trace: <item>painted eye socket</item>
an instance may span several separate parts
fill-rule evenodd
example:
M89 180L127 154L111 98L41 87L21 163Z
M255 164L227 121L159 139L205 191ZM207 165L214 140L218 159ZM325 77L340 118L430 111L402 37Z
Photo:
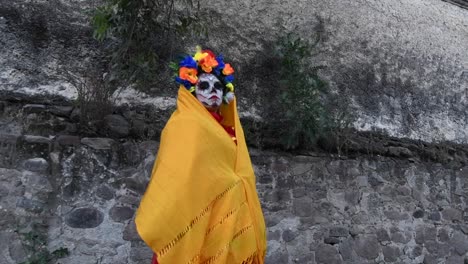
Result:
M217 90L222 90L223 89L223 85L219 82L217 82L214 84L214 88Z
M204 81L203 81L199 83L198 86L200 90L204 90L208 89L210 85L209 84L208 82Z

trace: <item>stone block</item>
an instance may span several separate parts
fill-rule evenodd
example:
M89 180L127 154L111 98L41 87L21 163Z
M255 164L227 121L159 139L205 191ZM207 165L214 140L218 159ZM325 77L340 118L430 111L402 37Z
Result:
M106 258L117 255L117 252L115 248L116 245L112 243L109 244L111 245L101 244L102 242L98 240L94 239L92 239L84 238L77 242L77 245L75 250L84 255L98 255L105 256Z
M257 174L256 175L259 183L262 184L271 184L273 182L273 178L272 174L264 172L263 173Z
M42 173L46 173L47 172L49 167L49 163L45 159L41 158L32 158L25 161L24 160L23 167L25 169L34 172Z
M384 260L388 262L395 262L401 255L401 251L398 247L390 246L384 246L383 245L382 250L384 256Z
M418 245L417 245L412 249L410 257L416 258L417 257L422 255L423 251L423 247Z
M368 235L370 236L360 236L355 239L354 250L359 256L368 260L373 260L377 258L378 257L381 250L380 244L378 243L377 236L373 235Z
M445 263L446 264L462 264L466 263L466 262L463 257L455 255L451 255L453 256L448 257Z
M306 252L302 253L299 253L301 254L293 259L294 263L310 263L315 264L315 254L312 252ZM272 264L274 264L273 262Z
M4 113L5 109L6 109L8 104L6 104L8 103L4 101L0 101L0 115Z
M293 200L293 213L298 216L303 217L307 217L312 215L313 214L313 210L312 205L313 203L311 199L305 198L298 198Z
M468 252L468 237L462 233L458 231L455 231L451 239L450 240L450 244L454 246L455 250L456 253L461 256Z
M78 107L74 108L70 114L70 119L75 122L79 122L81 118L81 111Z
M348 204L353 206L358 205L361 195L362 194L358 191L352 190L345 192L345 200Z
M55 144L56 146L62 148L60 147L72 146L76 146L80 145L80 137L76 136L64 135L60 135L55 138Z
M288 242L292 241L300 234L296 231L295 231L287 229L283 232L282 237L283 241Z
M106 185L101 185L97 188L96 193L96 195L101 198L105 200L111 200L115 195L115 190L110 187Z
M401 196L411 196L411 188L410 188L407 186L400 186L395 190L397 190L397 194Z
M424 211L420 209L418 209L413 212L413 217L416 218L420 218L424 217Z
M450 240L449 233L446 229L442 228L441 227L438 231L438 241L443 242L448 242Z
M23 197L17 201L17 207L19 207L25 209L26 211L38 214L42 212L43 212L46 207L46 205L44 202L36 200L30 199Z
M26 252L25 248L21 241L21 238L16 234L15 233L9 241L8 246L9 255L15 262L16 263L21 263L27 260L28 256L28 252Z
M51 106L49 110L52 114L57 116L69 118L71 114L73 109L73 107L72 106Z
M283 263L289 263L289 255L287 251L283 249L279 249L266 256L266 260L265 261L266 264Z
M104 126L107 133L107 136L119 138L125 137L129 135L130 131L130 125L128 121L123 117L119 115L107 115L104 119Z
M303 197L307 195L307 191L305 187L298 187L292 190L294 191L292 193L294 198L299 198Z
M126 225L123 232L123 240L128 241L141 241L141 239L137 231L136 226L134 220L130 221L126 224Z
M391 241L392 241L396 243L400 243L404 244L408 243L411 239L411 235L406 235L402 232L401 232L397 229L392 229L391 232Z
M351 236L356 237L358 235L366 233L367 229L366 231L365 227L353 225L350 229L349 231L351 235Z
M442 216L444 220L449 221L456 221L460 222L462 219L462 213L460 210L452 208L447 208L442 211Z
M340 243L340 239L336 237L327 237L324 239L324 243L327 244L333 245L338 244Z
M61 176L61 169L62 169L60 161L60 152L52 152L49 154L50 164L50 171L51 175L56 176L57 178Z
M110 209L109 214L111 219L116 222L123 222L127 220L132 218L135 212L135 210L129 207L125 206L115 206Z
M11 168L15 166L16 166L17 158L17 149L20 136L18 135L0 134L0 167L7 168Z
M119 154L120 162L124 164L125 165L137 165L142 159L143 158L138 147L138 145L132 142L126 142L124 143L119 145Z
M278 215L274 214L266 214L264 215L265 221L265 223L267 227L272 227L277 225L281 220L281 219Z
M435 241L437 237L437 229L434 227L428 226L430 227L418 226L416 229L415 242L418 244L422 244L426 242L427 241Z
M413 154L409 149L402 147L390 147L388 148L388 152L387 154L391 156L398 157L406 158L414 156L413 155Z
M339 251L341 255L344 262L345 263L352 263L352 260L358 258L356 253L353 248L354 242L354 240L350 238L343 240L339 245Z
M269 230L267 235L267 239L269 240L273 240L278 241L281 237L281 232L282 231L278 230L273 231Z
M137 196L130 194L124 194L126 195L119 196L117 199L118 202L122 204L126 205L130 207L135 207L139 205L140 204L140 200L141 198Z
M98 226L103 222L104 218L104 214L95 208L79 208L74 210L69 214L65 217L65 223L69 226L73 228L82 228L80 229L89 228L94 228Z
M376 231L377 239L379 242L390 241L390 237L388 233L384 228L381 228Z
M107 138L82 138L81 141L81 143L95 150L111 150L113 145L115 144L115 141L113 139Z
M357 183L359 187L367 187L368 185L368 177L366 176L358 176L356 179Z
M384 211L384 215L390 220L397 221L402 221L407 220L409 219L409 215L407 213L403 213L398 211L392 210L388 211Z
M431 212L428 216L428 219L434 221L440 221L441 219L441 215L439 211L435 211Z
M131 123L130 134L135 137L139 138L143 138L146 137L148 129L146 122L144 120L140 120L136 119L137 120L132 120Z
M143 261L146 263L150 263L151 260L153 256L153 253L150 248L145 245L142 245L138 247L132 247L130 251L130 259L133 261Z
M22 138L19 149L18 149L21 153L22 156L26 158L35 158L39 157L42 158L47 159L51 150L51 139L47 138L48 137L37 136L33 136L27 135Z
M424 255L424 257L423 264L437 264L439 263L436 257L436 256L428 254L426 255Z
M23 106L23 110L25 114L38 113L42 113L46 111L47 111L47 107L45 105L37 104L27 104Z
M349 229L347 227L341 226L334 226L329 229L329 236L332 237L348 237L349 235Z
M320 244L315 252L315 260L317 264L339 264L343 263L343 261L336 247L326 244ZM288 263L286 262L276 262L279 263Z
M448 255L450 251L450 245L445 243L441 243L434 241L427 241L424 243L425 249L426 247L427 252L436 256L443 257L448 256Z

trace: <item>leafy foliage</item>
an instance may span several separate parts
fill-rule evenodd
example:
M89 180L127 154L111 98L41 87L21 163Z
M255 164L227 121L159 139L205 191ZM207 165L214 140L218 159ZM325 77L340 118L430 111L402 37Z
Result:
M275 105L275 111L270 111L271 117L270 128L279 138L282 146L288 149L310 146L315 143L318 138L323 132L325 128L325 118L326 112L322 101L322 96L327 90L327 83L319 77L318 71L325 67L319 66L315 66L311 64L311 59L314 55L313 52L320 40L319 36L312 44L295 34L290 33L279 38L274 51L275 62L279 65L275 70L278 78L274 93L278 95L273 100L272 105Z
M92 19L94 30L94 37L105 44L109 55L108 59L110 63L109 76L110 81L119 80L127 83L136 83L139 88L144 88L154 83L156 79L156 72L163 70L161 65L166 65L173 53L177 43L175 40L190 34L206 34L207 30L200 11L200 2L191 0L106 0L106 4L96 9Z
M69 71L62 71L62 75L66 77L68 82L76 89L77 93L76 105L80 111L78 116L80 128L80 132L87 135L96 135L98 134L96 130L99 125L98 124L103 120L105 116L111 114L113 111L113 106L115 103L113 95L116 91L115 87L105 80L105 77L98 75L98 69L89 73L84 73L77 70L73 72Z
M62 247L58 249L51 252L47 249L47 237L43 234L39 232L35 228L34 230L24 233L19 233L22 237L22 242L25 249L30 255L28 259L20 264L45 264L54 263L58 259L63 258L69 255L68 249Z

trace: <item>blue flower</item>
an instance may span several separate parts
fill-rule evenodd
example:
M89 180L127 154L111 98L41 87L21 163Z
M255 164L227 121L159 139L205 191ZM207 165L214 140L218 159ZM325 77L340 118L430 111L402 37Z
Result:
M232 83L234 80L234 76L232 75L228 75L227 77L226 75L224 79L226 83Z
M223 60L223 56L221 55L220 55L216 57L216 61L218 62L218 66L217 67L213 69L215 74L215 75L219 76L221 75L221 71L224 69L225 65L225 64Z
M180 67L195 68L196 70L197 66L197 62L190 56L186 56L182 61L180 61L179 65Z
M222 69L226 66L225 65L224 60L222 55L220 55L216 57L216 59L218 63L218 64L217 68Z
M185 88L190 89L192 85L190 82L191 81L181 79L181 78L177 76L176 78L175 76L175 80L176 82L181 84L184 85Z

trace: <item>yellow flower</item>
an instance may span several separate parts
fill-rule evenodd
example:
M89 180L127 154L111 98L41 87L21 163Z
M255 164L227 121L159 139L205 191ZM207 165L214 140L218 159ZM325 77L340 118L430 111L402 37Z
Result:
M228 83L226 86L229 90L230 92L234 92L234 85L232 83Z
M194 60L198 62L199 61L203 59L208 56L208 53L202 51L201 47L199 46L196 47L197 50L193 58Z

